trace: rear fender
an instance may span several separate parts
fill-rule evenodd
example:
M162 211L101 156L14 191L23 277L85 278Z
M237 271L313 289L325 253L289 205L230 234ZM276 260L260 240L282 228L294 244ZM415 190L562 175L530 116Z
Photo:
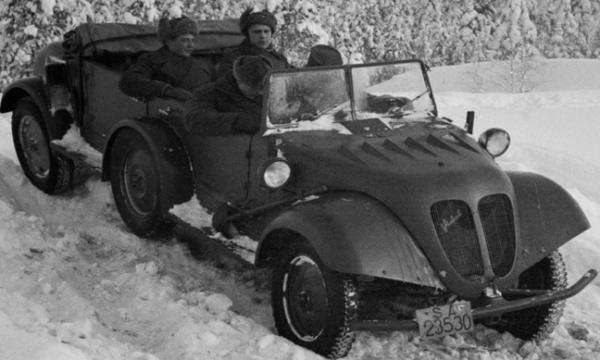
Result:
M27 97L33 98L44 119L48 133L50 141L62 138L68 129L69 126L72 121L72 117L64 111L57 112L53 115L50 111L50 107L42 77L31 77L19 80L9 85L3 93L2 99L0 105L0 112L4 113L13 111L17 102L21 99Z
M355 192L335 192L325 194L316 199L297 203L274 219L266 229L257 250L256 265L261 266L268 264L269 260L276 258L279 250L294 237L301 236L310 242L326 266L338 272L385 278L440 288L444 288L430 264L407 230L389 209L373 198Z
M187 201L191 198L194 192L194 188L190 162L189 157L183 142L174 129L162 119L156 118L143 118L145 119L125 120L121 121L114 126L111 130L103 153L102 174L102 181L110 180L110 164L112 160L112 149L115 139L120 132L126 129L130 129L136 131L145 139L149 146L151 151L155 157L161 159L161 163L165 164L165 168L159 170L177 184L169 188L173 189L172 194L168 194L168 198L172 199L175 204Z
M521 226L521 248L520 261L521 271L533 265L543 258L547 256L564 244L589 228L590 224L586 216L579 205L567 191L555 182L541 175L525 172L507 172L512 182L515 191L518 215Z

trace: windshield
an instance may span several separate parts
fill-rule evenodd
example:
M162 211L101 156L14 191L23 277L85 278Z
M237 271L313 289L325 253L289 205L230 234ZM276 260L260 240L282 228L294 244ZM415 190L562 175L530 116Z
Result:
M269 85L267 126L270 132L323 130L333 130L345 134L391 130L411 121L428 121L435 112L435 104L429 90L419 62L349 66L298 72L284 72L272 74Z

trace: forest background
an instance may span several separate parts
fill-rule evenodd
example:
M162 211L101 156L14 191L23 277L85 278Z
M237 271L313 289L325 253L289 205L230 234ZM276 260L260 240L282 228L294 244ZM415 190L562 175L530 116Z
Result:
M64 33L85 22L105 23L112 22L147 24L156 24L161 17L187 16L197 20L236 18L247 8L252 6L258 10L267 9L276 15L279 25L276 35L277 46L287 55L292 64L300 66L307 59L309 48L318 43L333 45L340 50L347 62L371 62L413 58L420 58L433 67L478 62L503 62L507 76L520 80L520 86L511 86L512 91L526 92L533 89L523 79L545 59L566 58L600 58L600 0L326 0L36 0L0 0L0 92L13 81L29 75L36 55L43 46L54 41L61 41Z

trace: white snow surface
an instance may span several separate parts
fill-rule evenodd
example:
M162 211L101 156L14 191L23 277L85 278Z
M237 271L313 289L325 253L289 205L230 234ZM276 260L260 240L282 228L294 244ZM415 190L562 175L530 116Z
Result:
M259 273L227 270L211 262L194 259L186 245L174 239L148 240L139 238L128 231L115 209L109 184L92 177L65 194L51 197L34 188L23 174L12 146L9 114L2 114L0 121L0 241L0 360L208 360L212 359L293 360L322 359L317 355L278 336L273 325L269 294ZM498 162L505 168L538 172L553 179L566 188L578 200L593 227L562 248L571 284L591 268L600 267L600 149L596 138L600 132L600 60L558 60L548 62L552 67L542 89L526 94L474 93L468 85L467 66L435 68L430 74L440 114L462 125L467 109L476 111L475 135L490 127L503 127L511 133L512 147ZM421 340L415 332L360 333L347 359L462 359L475 360L600 359L600 282L596 279L587 289L568 301L561 323L550 339L540 343L527 342L478 326L474 332L435 340Z

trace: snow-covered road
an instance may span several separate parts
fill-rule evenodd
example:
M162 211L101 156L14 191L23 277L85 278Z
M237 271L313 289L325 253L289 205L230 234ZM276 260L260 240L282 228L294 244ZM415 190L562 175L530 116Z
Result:
M151 241L138 238L126 229L115 208L109 186L93 177L62 196L48 196L35 189L23 175L12 148L9 113L0 117L0 277L0 360L127 360L258 359L285 360L319 359L322 358L277 336L273 327L269 293L262 273L233 271L216 263L194 259L186 245L172 238ZM568 302L562 321L550 340L538 344L530 343L478 326L473 333L422 342L415 333L360 333L347 359L392 359L555 360L561 359L600 360L600 283L597 279L589 288ZM539 144L521 141L516 134L513 138L514 147L499 162L507 169L526 169L550 176L568 189L579 202L592 223L593 228L562 248L571 282L591 267L600 267L600 194L597 180L600 175L600 167L559 148L548 149ZM481 95L458 96L454 93L440 93L437 98L442 114L461 120L463 111L475 107L482 125L499 121L516 106L521 97L509 94ZM591 118L600 113L600 97L581 107L581 97L568 92L560 95L559 107L554 111L540 109L535 101L525 112L539 122L545 119L560 125L565 114L578 114L579 118ZM541 101L556 100L556 94L550 92L531 95ZM520 131L517 120L511 132ZM558 138L560 133L547 133Z

